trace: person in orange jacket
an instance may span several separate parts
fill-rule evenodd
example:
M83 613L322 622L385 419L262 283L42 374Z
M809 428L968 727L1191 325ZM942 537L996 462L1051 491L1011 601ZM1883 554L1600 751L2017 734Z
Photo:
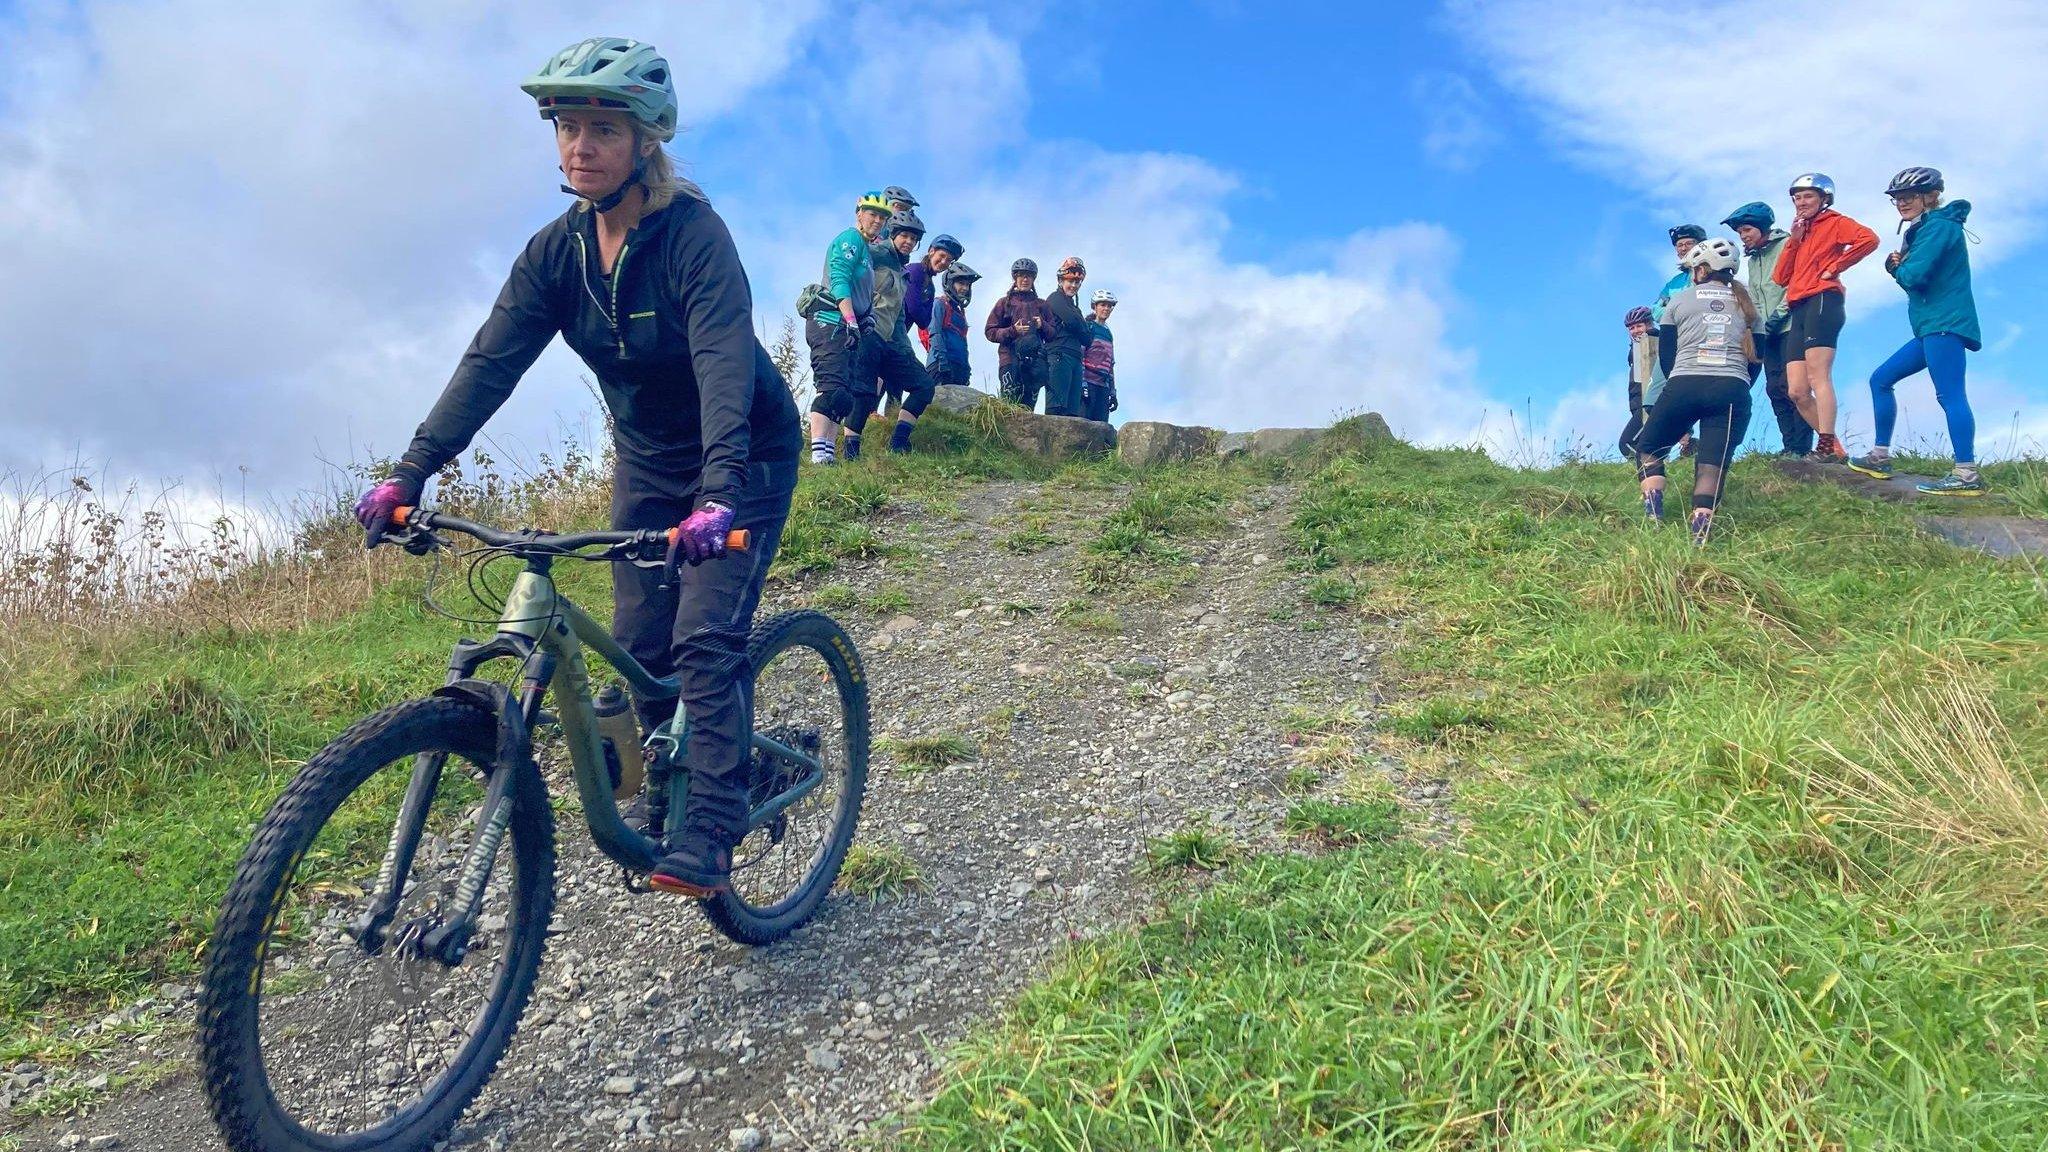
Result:
M1841 273L1875 251L1880 241L1872 230L1833 209L1835 194L1833 181L1822 173L1800 175L1789 187L1796 217L1771 279L1785 289L1789 316L1783 344L1788 396L1819 437L1807 461L1842 464L1848 457L1835 433L1836 399L1832 382L1832 368L1845 315Z

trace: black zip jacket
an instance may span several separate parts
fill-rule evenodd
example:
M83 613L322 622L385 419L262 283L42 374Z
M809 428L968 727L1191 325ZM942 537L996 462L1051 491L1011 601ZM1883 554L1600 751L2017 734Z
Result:
M1084 356L1090 337L1086 316L1081 312L1078 295L1070 296L1056 288L1046 299L1047 308L1058 323L1057 331L1048 335L1047 346L1048 352L1079 359Z
M700 495L738 508L749 463L795 460L799 447L798 417L788 389L753 331L750 287L730 233L707 202L680 194L670 205L643 218L621 246L610 281L602 276L594 213L580 203L534 236L519 256L500 295L398 467L423 479L460 454L558 332L594 372L612 417L620 466L683 481L695 477Z

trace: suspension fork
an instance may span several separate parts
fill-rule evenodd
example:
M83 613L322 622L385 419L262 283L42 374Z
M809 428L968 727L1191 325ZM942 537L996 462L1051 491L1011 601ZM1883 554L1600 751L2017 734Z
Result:
M494 763L484 801L477 814L475 833L454 890L453 912L421 937L420 946L425 955L451 967L460 963L468 951L499 850L508 831L516 804L546 802L542 797L520 797L516 791L520 777L512 764ZM526 657L517 703L528 734L539 717L540 705L555 668L554 654L541 648Z

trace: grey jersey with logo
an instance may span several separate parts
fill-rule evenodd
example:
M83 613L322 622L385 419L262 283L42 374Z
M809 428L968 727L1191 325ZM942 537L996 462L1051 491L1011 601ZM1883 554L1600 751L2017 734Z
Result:
M1662 317L1662 326L1676 328L1676 351L1669 377L1696 375L1732 377L1749 380L1749 357L1744 334L1749 325L1732 286L1711 281L1691 286L1674 296Z

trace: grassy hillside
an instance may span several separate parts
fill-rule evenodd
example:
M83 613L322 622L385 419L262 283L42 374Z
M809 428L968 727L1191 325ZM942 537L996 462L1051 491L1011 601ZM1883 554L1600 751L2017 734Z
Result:
M1454 778L1468 824L1452 850L1354 826L1349 847L1243 862L1141 930L1085 944L999 1026L969 1045L909 1140L914 1148L2032 1149L2048 1146L2048 840L2041 772L2048 741L2048 608L2035 571L1958 552L1915 534L1905 510L1785 479L1759 459L1736 466L1732 503L1711 552L1640 524L1629 475L1617 464L1512 473L1475 454L1387 446L1333 460L1302 488L1291 531L1321 604L1348 604L1360 628L1404 619L1405 700L1301 719L1304 771L1336 772L1354 800L1379 794L1381 753ZM1993 482L2039 493L2041 468L1998 468ZM1328 817L1304 810L1292 825L1328 832Z
M11 691L0 705L0 996L0 1054L33 1051L45 1027L131 998L157 980L176 980L195 970L215 908L252 825L300 764L354 718L439 686L453 640L489 631L434 615L421 598L431 577L436 600L460 614L489 614L463 592L460 568L385 550L366 558L353 524L337 518L305 526L305 539L321 558L279 558L129 614L92 601L14 617L0 660ZM935 501L979 477L1052 475L1047 464L990 447L970 423L934 413L919 434L929 454L804 475L776 571L784 577L830 569L842 557L869 554L880 546L869 523L891 499ZM608 496L600 473L580 469L521 484L487 473L445 488L443 504L498 523L535 523L563 529L601 526ZM601 614L609 609L609 575L597 564L556 569L569 594ZM498 567L500 585L516 566Z

